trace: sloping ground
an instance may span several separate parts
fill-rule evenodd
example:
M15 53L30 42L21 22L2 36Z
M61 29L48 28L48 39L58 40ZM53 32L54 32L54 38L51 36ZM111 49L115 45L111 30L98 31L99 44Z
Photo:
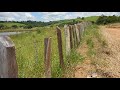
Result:
M101 26L103 27L100 27L101 34L102 34L107 43L107 45L103 47L98 47L101 45L96 46L96 51L97 49L96 56L93 58L89 58L86 53L87 53L88 49L87 45L84 44L82 45L77 49L78 53L82 54L82 55L86 56L86 57L83 63L78 64L75 68L75 73L74 73L75 78L119 78L120 76L120 28L106 28L105 26Z
M75 68L75 76L74 74L75 78L84 78L89 77L96 72L95 66L91 64L91 59L86 56L86 54L88 50L88 48L86 44L84 44L80 46L77 50L77 52L86 57L84 61L82 62L84 63L79 63ZM93 75L93 77L94 77L94 76Z
M120 23L116 23L107 25L106 24L106 28L120 28Z
M108 48L109 51L109 55L102 55L102 57L101 58L107 62L107 68L103 69L105 72L109 72L111 76L112 77L116 78L114 77L120 77L120 28L109 28L101 27L101 29L102 33L106 40L108 44L107 50Z

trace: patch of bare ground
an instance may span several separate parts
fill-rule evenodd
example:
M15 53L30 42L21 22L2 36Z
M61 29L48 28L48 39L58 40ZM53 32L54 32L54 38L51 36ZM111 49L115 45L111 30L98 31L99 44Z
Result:
M77 50L77 52L84 56L85 56L85 60L81 63L80 63L73 69L75 69L74 73L75 71L74 75L75 73L74 77L77 78L82 78L91 77L92 74L96 72L95 67L95 66L91 64L91 59L87 57L88 47L85 43L81 45Z
M100 27L101 34L102 34L104 39L107 44L107 45L102 46L101 44L100 46L98 42L95 38L94 43L96 42L95 47L94 47L96 50L97 51L95 57L91 58L88 57L86 53L87 53L88 49L87 45L85 43L80 46L77 50L77 52L86 57L84 61L83 62L78 64L74 69L74 77L77 78L119 78L120 76L120 28L106 28L105 26L101 26L103 27Z
M106 24L106 28L120 28L120 23L116 23L107 25Z
M107 77L118 78L120 77L120 29L118 28L111 28L101 27L102 34L106 40L108 44L109 45L105 48L100 49L99 52L99 53L96 60L98 59L98 61L102 61L105 63L101 65L98 65L101 63L97 63L97 66L96 64L98 72L101 73L102 71L103 76Z

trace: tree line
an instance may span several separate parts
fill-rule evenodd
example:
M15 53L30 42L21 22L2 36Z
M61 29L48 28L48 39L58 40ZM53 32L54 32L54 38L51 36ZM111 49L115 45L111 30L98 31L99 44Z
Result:
M97 18L96 24L100 25L100 24L104 25L112 23L119 23L120 21L120 16L114 16L116 15L110 16L101 15L98 19Z
M49 26L53 26L55 24L59 26L60 27L62 27L66 24L74 24L79 22L74 19L67 19L69 20L65 20L53 21L46 22L36 21L29 21L31 20L25 21L0 21L0 29L18 29L16 28L30 29L36 27L40 27ZM15 23L22 24L24 25L19 25L15 24L14 26L14 24L10 27L9 27L5 24L2 23Z

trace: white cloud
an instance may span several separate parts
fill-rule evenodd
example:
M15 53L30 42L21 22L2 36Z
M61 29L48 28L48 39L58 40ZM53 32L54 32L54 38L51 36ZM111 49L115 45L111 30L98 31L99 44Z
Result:
M42 18L44 21L51 21L63 19L70 19L80 17L94 16L99 16L103 14L108 16L115 15L120 15L120 12L41 12L39 13L43 15Z
M17 21L21 21L24 20L22 21L31 20L35 20L35 17L33 16L32 15L30 12L0 12L0 20L4 20L11 21L12 20Z
M45 21L47 21L63 20L64 19L71 19L79 17L95 16L98 16L103 14L106 15L120 15L120 12L34 12L34 15L32 15L32 12L0 12L0 20L11 20L22 21L31 20L35 20L39 21L39 20L47 22ZM37 17L34 16L36 13Z
M60 20L64 18L64 16L65 16L69 13L67 12L40 12L41 15L42 13L42 17L41 18L45 21L51 21Z

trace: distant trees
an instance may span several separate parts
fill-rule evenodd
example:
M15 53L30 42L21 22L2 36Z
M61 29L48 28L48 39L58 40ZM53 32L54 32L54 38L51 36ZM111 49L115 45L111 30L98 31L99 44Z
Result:
M86 18L82 17L81 19L84 20Z
M77 19L81 19L81 17L77 17Z
M81 21L72 20L72 21L60 23L58 26L60 27L64 27L65 24L70 25L76 24L77 23Z
M116 15L110 16L106 16L102 15L97 19L96 24L104 24L115 23L120 22L120 16L114 16Z

